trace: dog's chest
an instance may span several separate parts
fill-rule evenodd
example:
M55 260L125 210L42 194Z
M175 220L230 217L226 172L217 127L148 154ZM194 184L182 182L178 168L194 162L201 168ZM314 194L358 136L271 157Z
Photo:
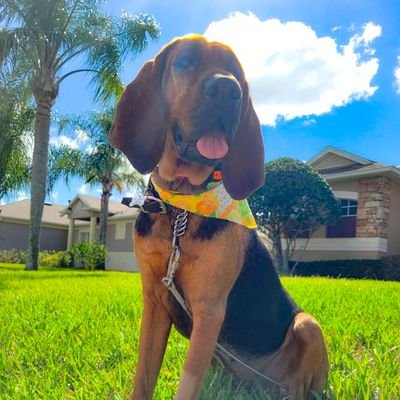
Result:
M223 220L212 218L204 218L190 213L185 233L179 239L180 257L174 280L179 291L188 303L189 307L193 296L197 298L202 297L205 290L208 294L213 286L219 291L220 287L214 283L222 282L228 286L224 290L228 291L236 278L243 251L244 240L237 240L237 245L232 247L235 237L239 238L244 231L239 225ZM188 332L187 319L183 311L161 283L162 278L166 276L172 249L173 229L176 215L156 215L140 214L135 227L135 252L139 263L141 274L150 279L142 279L145 290L154 292L159 291L157 296L170 311L171 316L178 329L187 336ZM151 284L145 287L148 281Z
M136 255L142 258L146 258L148 264L152 256L157 258L157 269L165 273L172 248L173 234L175 221L177 216L182 210L175 209L168 214L155 214L153 215L141 213L136 221L134 242ZM179 239L179 244L182 254L181 263L189 263L199 257L207 258L215 240L221 233L232 227L232 223L227 221L213 218L205 218L193 214L189 214L186 227L185 232Z

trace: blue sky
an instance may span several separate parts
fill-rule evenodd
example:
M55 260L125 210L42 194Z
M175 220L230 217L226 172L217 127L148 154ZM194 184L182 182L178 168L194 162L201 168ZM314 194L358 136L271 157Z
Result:
M160 48L174 38L191 32L205 34L208 38L226 42L235 50L245 69L258 114L262 123L267 161L283 156L289 156L306 161L329 144L369 159L390 165L400 165L400 13L400 1L396 0L301 0L249 0L217 1L113 0L104 6L106 11L116 16L123 12L152 14L161 25L162 34L159 40L151 43L145 51L124 66L123 81L127 83L132 80L143 63L154 56ZM55 108L60 113L74 113L88 111L99 107L92 103L93 93L88 85L90 77L83 74L73 76L62 84ZM82 182L76 179L69 189L62 184L57 185L52 200L58 203L65 203L76 195L79 190L87 191ZM87 193L99 196L95 188ZM59 140L53 131L54 141Z

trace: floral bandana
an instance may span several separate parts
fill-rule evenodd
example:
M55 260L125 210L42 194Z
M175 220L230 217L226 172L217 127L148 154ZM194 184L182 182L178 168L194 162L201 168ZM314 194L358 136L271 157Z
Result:
M162 189L152 181L153 185L162 200L167 204L201 216L222 219L243 225L248 228L253 229L257 227L256 223L247 200L234 200L229 195L221 182L219 182L209 190L199 193L186 195Z

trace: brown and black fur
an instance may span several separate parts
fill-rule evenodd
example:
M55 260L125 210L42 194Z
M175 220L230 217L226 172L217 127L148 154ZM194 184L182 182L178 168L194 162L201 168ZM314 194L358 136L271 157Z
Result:
M192 322L162 284L171 251L172 228L179 209L169 206L167 214L140 214L135 227L134 244L142 278L144 307L133 399L138 400L151 399L159 372L172 323L190 342L175 400L198 400L203 379L214 352L217 341L252 367L287 386L290 399L307 399L312 391L322 391L326 381L328 369L327 353L320 327L313 317L303 312L284 290L268 253L255 232L236 223L189 214L187 230L180 240L181 260L175 280L194 318ZM143 173L151 172L155 182L162 187L185 194L204 190L204 184L216 168L221 168L224 187L234 199L244 199L263 183L263 144L259 122L253 108L243 71L233 52L227 46L193 35L175 40L161 50L155 59L145 64L135 80L127 87L118 105L110 139L111 143L125 153L136 169ZM195 143L203 135L214 135L225 135L230 150L222 159L214 160L203 157L196 149ZM226 356L221 360L224 366L240 379L255 380L256 376Z

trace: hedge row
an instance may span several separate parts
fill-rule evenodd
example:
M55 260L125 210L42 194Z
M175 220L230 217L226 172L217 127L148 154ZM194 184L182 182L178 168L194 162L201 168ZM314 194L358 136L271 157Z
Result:
M308 262L299 262L292 274L300 276L320 276L340 278L370 279L390 281L400 281L400 255L396 256L385 257L378 260L362 260L358 259L342 260L327 260ZM291 263L292 268L295 263Z
M97 243L87 241L74 244L68 251L43 251L39 252L39 265L49 267L72 268L82 268L90 270L105 268L105 261L107 250L105 246ZM25 264L27 256L26 251L14 249L9 249L5 250L0 250L0 262L11 263Z

